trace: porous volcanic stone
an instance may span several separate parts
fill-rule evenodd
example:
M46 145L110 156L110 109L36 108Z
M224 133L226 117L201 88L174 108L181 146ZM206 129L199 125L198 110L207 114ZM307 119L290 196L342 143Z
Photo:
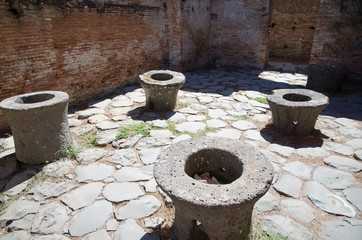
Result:
M176 211L174 224L176 236L180 239L189 239L195 218L202 223L204 232L215 239L242 239L247 236L250 228L252 208L257 200L265 194L269 187L273 178L273 169L268 159L255 148L248 144L235 140L226 138L222 139L211 137L199 137L177 142L162 152L155 163L154 173L157 184L172 198ZM213 184L206 184L196 180L193 177L195 173L199 174L207 171L221 181L229 183L225 185Z

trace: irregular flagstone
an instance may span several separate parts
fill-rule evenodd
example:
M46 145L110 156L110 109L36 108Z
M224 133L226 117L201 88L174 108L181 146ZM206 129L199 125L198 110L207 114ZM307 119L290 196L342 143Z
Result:
M265 215L263 223L264 222L263 230L271 234L277 234L281 236L279 237L298 240L300 239L307 240L313 240L313 236L306 228L299 224L289 218L283 216L277 215L273 215L271 216L266 216Z
M146 195L137 200L132 200L127 204L123 207L119 208L115 213L115 217L119 220L122 220L132 218L141 218L149 216L156 212L161 206L161 203L155 196L151 195Z
M330 119L324 118L320 118L322 119L317 119L316 124L316 126L330 129L334 129L339 127L341 126L334 121Z
M70 130L75 136L79 136L87 133L92 131L96 129L97 128L93 125L87 124L89 125L81 125L77 127L71 128Z
M152 174L148 173L144 171L140 168L132 167L124 167L119 170L117 170L114 174L114 178L118 181L122 182L133 181L148 180L152 178L153 177Z
M343 157L337 156L331 156L329 157L324 159L324 163L326 164L342 170L352 171L354 172L358 172L362 170L362 163L358 161L350 159L350 158Z
M344 126L349 127L357 127L359 126L358 122L355 121L351 119L345 118L338 118L334 121Z
M122 100L120 101L113 101L112 104L113 107L129 107L133 105L134 104L133 101L129 100Z
M224 121L216 119L210 119L212 120L207 120L206 123L209 127L214 128L221 128L226 126L227 125Z
M161 150L160 148L156 148L154 149L143 149L139 151L140 158L142 162L146 165L154 163L159 154L160 154Z
M107 150L98 148L93 148L95 149L87 149L81 152L77 155L76 159L79 163L86 164L94 162L100 159L106 155L107 154Z
M199 112L189 107L185 107L187 108L184 108L177 110L177 112L182 113L188 114L197 115Z
M303 183L300 179L294 176L285 174L287 175L282 176L273 186L275 190L276 190L282 194L293 197L294 198L298 198L300 194Z
M126 149L123 149L110 152L109 156L107 158L108 161L113 163L122 165L123 166L128 166L132 165L137 162L137 158L136 154L134 150L130 148Z
M274 144L274 143L268 146L267 150L278 153L286 157L290 157L291 155L295 153L295 149L291 147L287 146L283 146L278 144Z
M10 136L6 138L1 138L0 141L0 145L2 145L4 149L8 149L16 147L15 146L14 140L13 136Z
M109 165L97 163L92 163L86 166L79 166L75 169L75 173L77 181L79 182L94 181L98 181L103 180L110 176L113 172L114 171L114 167Z
M242 134L243 133L239 130L233 129L221 129L221 130L214 133L211 132L206 134L208 135L206 136L221 137L235 139L239 140Z
M167 112L166 115L167 120L174 122L182 121L186 120L186 118L183 114L176 112Z
M118 221L115 219L109 219L106 223L106 230L109 231L116 231L117 229Z
M350 140L345 143L354 149L362 149L362 139L352 139L354 140Z
M208 96L198 96L197 98L201 104L205 104L213 102L213 98Z
M104 131L98 132L96 136L96 144L99 146L105 146L110 143L116 140L116 137L119 132L118 130L106 130Z
M260 150L270 161L280 164L282 164L286 162L286 159L283 158L267 150L262 149Z
M249 121L243 120L238 120L240 121L233 122L231 125L235 128L236 128L240 130L244 130L255 129L258 127L256 125Z
M360 151L356 151L353 156L357 159L360 160L362 160L362 150L358 150Z
M16 232L9 233L2 236L0 236L0 240L26 240L30 239L31 235L28 232L24 231L14 231Z
M121 183L112 183L108 184L104 189L103 192L104 197L109 201L118 203L124 201L133 199L138 197L144 195L144 193L141 189L137 183L132 183L125 182Z
M279 179L280 171L280 167L278 166L279 165L273 162L271 162L271 163L273 167L274 172L274 176L272 182L272 184L276 184L274 183Z
M82 236L86 234L96 230L102 228L105 223L108 219L112 213L112 205L110 202L103 200L97 201L80 212L73 218L70 225L69 230L70 235L75 237L78 236Z
M170 138L172 134L172 132L168 130L151 130L150 132L150 136L156 138Z
M141 227L137 224L135 220L131 219L128 219L122 223L117 230L114 235L114 240L160 240L159 236L155 234L151 234L147 232Z
M353 148L348 146L342 146L342 147L334 149L331 151L347 156L352 155L354 152Z
M157 142L154 138L150 137L144 137L138 142L137 147L138 150L146 148L152 148L169 145L171 144L171 140L169 139L157 139Z
M255 140L261 142L267 142L267 140L261 135L259 131L255 130L248 130L244 133L244 137L250 139Z
M102 114L97 114L95 115L94 115L88 118L88 123L94 124L102 122L106 120L110 120L109 119L106 115Z
M357 128L351 127L341 127L338 129L341 134L346 136L350 136L356 138L362 138L362 131Z
M168 124L166 120L160 120L159 119L151 121L151 124L153 124L153 126L161 128L165 128L169 125Z
M356 180L350 173L345 172L326 167L319 167L315 170L314 175L314 179L318 182L327 186L334 189L344 189L354 184Z
M152 179L151 179L144 184L144 185L146 192L156 192L157 190L157 183L153 177Z
M102 230L99 230L95 232L89 234L85 236L82 240L112 240L105 229L100 229Z
M228 113L221 109L209 109L208 112L208 116L212 118L219 118L223 116L226 116L227 114Z
M301 148L297 149L297 154L302 157L325 157L330 155L331 154L327 151L321 148L317 147L307 147L305 148Z
M144 221L144 226L147 228L159 229L165 220L164 218L154 217L148 217L150 218L145 218Z
M294 199L286 199L281 201L281 205L283 206L283 210L288 213L302 222L306 224L308 224L315 219L315 215L313 214L317 211L316 210L303 201Z
M56 197L78 186L79 185L75 182L70 180L66 180L58 183L50 182L46 181L41 183L35 187L31 190L30 189L30 193L33 193L33 199L39 201L47 199L47 198Z
M253 100L249 100L248 103L252 105L254 107L258 107L266 109L269 109L269 105L267 104L261 103L257 101Z
M74 166L72 162L73 161L65 160L63 161L61 160L58 161L50 163L43 167L43 171L47 176L60 177L69 174L71 170L72 170Z
M339 220L334 220L323 223L319 230L319 237L324 240L346 239L351 240L357 240L361 239L362 225L362 221L360 220L353 222L349 219L345 219L341 221Z
M130 107L118 107L116 108L111 108L110 107L109 112L113 117L116 116L128 114L129 110L130 112L132 108Z
M32 236L30 240L70 240L70 238L60 235L54 234L50 235L42 236Z
M326 212L338 215L342 215L350 217L354 217L356 214L356 212L351 205L347 203L344 199L339 196L328 191L324 186L319 183L313 181L313 182L306 182L307 189L307 193L309 198L312 202L314 204L319 208Z
M174 139L173 142L174 143L184 140L192 138L191 137L191 136L187 134L183 134L179 136Z
M275 211L279 211L280 209L280 205L278 197L277 197L272 194L268 192L265 195L257 201L253 209L259 212Z
M295 162L288 163L283 166L283 169L298 177L303 177L301 178L309 179L311 175L312 167L301 162L297 161Z
M0 227L4 227L7 221L20 219L29 214L36 213L40 207L40 203L26 200L18 200L12 203L4 210L3 211L1 216L0 214Z
M70 128L73 127L80 126L83 122L83 121L76 119L68 119L68 124Z
M11 231L22 230L26 230L30 229L31 226L34 220L35 216L35 214L28 214L23 217L23 218L16 220L12 220L12 222L8 227L7 225L7 229L11 229Z
M62 226L66 223L69 218L65 207L57 202L53 202L46 205L42 208L39 211L36 215L33 223L31 228L31 232L33 233L50 234L58 232Z
M90 107L97 108L105 109L112 101L111 99L107 99L100 101L91 103Z
M107 121L104 121L97 123L96 126L98 129L105 130L113 129L118 128L121 124L117 122Z
M362 188L350 188L343 190L343 192L346 196L347 200L350 202L360 210L358 211L362 211Z
M176 124L176 130L182 132L187 132L196 133L200 131L204 131L206 127L206 124L202 122L182 122L184 123Z
M269 121L272 117L269 115L261 114L257 114L253 116L253 120L259 122L265 122Z
M247 115L247 111L242 110L240 111L227 111L227 113L235 117L240 117L244 115L246 116ZM223 118L222 116L221 118Z
M63 195L60 200L69 207L74 210L87 206L94 202L98 196L99 196L104 185L105 184L98 182L94 182L96 183L89 183L85 185L83 185L68 193Z
M106 113L103 109L97 108L89 108L91 109L87 109L82 111L77 112L78 114L78 119L84 119L96 114L106 114Z
M136 134L138 135L131 136L127 138L118 140L112 142L112 146L115 148L123 149L126 148L131 148L144 136L141 134Z

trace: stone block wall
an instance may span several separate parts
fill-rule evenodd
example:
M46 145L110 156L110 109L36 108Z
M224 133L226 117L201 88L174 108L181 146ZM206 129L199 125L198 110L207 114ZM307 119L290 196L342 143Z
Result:
M320 6L317 27L313 43L310 62L316 64L327 66L334 66L348 70L352 73L362 75L362 19L361 15L362 11L362 1L358 0L322 0Z
M238 67L247 66L259 68L263 68L267 60L268 32L269 14L270 10L269 5L270 0L227 0L223 1L217 0L211 0L211 40L212 58L217 65L232 66Z
M163 23L164 13L162 2L154 0L147 5L139 4L131 4L126 1L117 4L89 5L66 7L52 4L12 6L1 0L0 5L0 100L19 94L36 91L51 90L58 90L67 92L70 96L70 101L78 103L98 96L125 85L129 82L134 82L139 74L149 70L162 68L162 50L164 35ZM0 116L0 128L4 126L5 122L4 116Z
M317 24L319 5L319 0L273 0L271 7L271 21L269 25L270 32L269 41L269 58L273 61L284 61L302 63L308 63L310 58L311 49L312 47L314 34Z

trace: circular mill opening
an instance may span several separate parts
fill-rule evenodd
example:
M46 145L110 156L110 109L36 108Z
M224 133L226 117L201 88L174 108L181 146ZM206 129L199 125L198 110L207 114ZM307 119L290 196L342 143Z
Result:
M166 73L155 73L157 74L152 74L151 77L153 80L161 81L165 81L170 80L173 78L173 75Z
M293 93L289 93L291 94L287 94L283 95L283 98L286 100L296 102L303 102L310 101L311 99L310 97L305 95Z
M185 168L185 173L192 178L197 179L197 176L202 176L209 175L205 177L211 179L216 179L218 182L213 184L229 184L241 177L243 170L243 165L240 159L235 155L229 152L219 149L212 148L210 149L202 149L197 152L190 155L186 161ZM208 183L210 181L202 181Z
M19 99L19 103L29 104L43 102L54 98L56 96L53 94L43 93L45 94L36 94L34 95L21 97L21 99Z

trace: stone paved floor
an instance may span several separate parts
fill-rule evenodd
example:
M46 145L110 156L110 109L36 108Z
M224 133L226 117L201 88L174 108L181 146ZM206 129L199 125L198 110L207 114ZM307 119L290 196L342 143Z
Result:
M362 97L357 95L341 94L331 98L331 102L318 119L315 134L307 137L290 137L275 133L271 124L271 113L268 106L252 99L269 95L274 88L300 88L306 85L306 75L300 74L217 69L207 71L199 71L185 74L187 82L179 93L179 103L176 111L163 114L144 111L144 91L138 87L127 87L117 92L111 97L89 105L87 109L69 114L69 121L75 142L80 145L88 145L74 160L66 159L44 166L26 166L15 161L11 137L1 140L1 144L7 149L1 153L0 178L0 189L3 189L2 204L8 200L8 204L0 217L1 230L0 239L103 239L172 239L170 232L174 210L168 199L157 186L152 173L153 164L158 154L174 142L202 133L212 136L228 137L248 142L262 150L270 159L275 170L273 185L265 196L256 204L253 218L254 224L259 223L265 231L278 234L289 239L362 239L362 187L361 183L362 155ZM122 125L144 122L154 123L149 137L135 136L124 140L116 141L117 128ZM21 196L17 201L11 201L15 196ZM96 140L96 146L88 143ZM28 179L40 170L39 174ZM353 86L348 92L353 92Z

